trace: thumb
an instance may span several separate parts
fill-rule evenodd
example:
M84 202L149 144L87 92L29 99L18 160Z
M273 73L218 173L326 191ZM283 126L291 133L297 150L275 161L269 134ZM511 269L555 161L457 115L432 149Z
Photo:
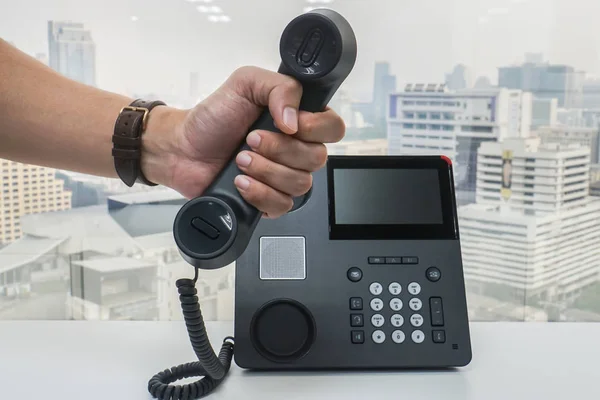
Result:
M299 106L302 96L302 87L300 83L294 79L288 76L256 67L242 67L234 72L231 77L230 82L238 93L258 107L268 107L269 111L273 118L276 126L283 132L289 134L293 134L297 132L298 128L298 122Z

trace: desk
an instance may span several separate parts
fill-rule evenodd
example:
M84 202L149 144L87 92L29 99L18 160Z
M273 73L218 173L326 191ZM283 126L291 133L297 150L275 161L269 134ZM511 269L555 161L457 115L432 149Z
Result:
M521 400L600 399L600 324L554 323L550 324L528 323L472 323L473 362L460 370L424 372L378 372L278 373L246 372L233 364L229 377L208 399L256 400L271 399L294 400L399 400ZM78 399L93 400L124 400L151 399L145 388L150 377L159 371L195 359L182 322L148 322L0 321L0 398L13 400L28 399L53 400ZM232 323L208 323L207 327L214 347L219 346L223 338L233 332Z

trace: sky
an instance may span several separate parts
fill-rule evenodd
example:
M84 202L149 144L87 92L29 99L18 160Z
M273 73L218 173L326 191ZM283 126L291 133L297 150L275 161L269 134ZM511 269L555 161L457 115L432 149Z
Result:
M0 0L0 36L30 54L47 52L47 20L83 22L90 31L97 47L97 81L100 88L125 93L189 93L189 72L199 72L201 93L206 94L218 87L238 66L251 65L276 70L279 63L278 44L281 33L289 21L302 12L311 0L212 0L232 21L211 23L205 14L197 11L198 3L181 0ZM594 75L600 75L600 25L596 20L600 12L600 1L594 0L334 0L326 5L342 13L352 25L358 40L358 62L344 87L358 99L368 99L372 90L373 68L376 61L388 61L398 80L398 90L407 82L441 82L457 63L463 63L471 69L472 80L484 74L496 83L497 67L522 62L526 52L542 53L551 62L568 64Z

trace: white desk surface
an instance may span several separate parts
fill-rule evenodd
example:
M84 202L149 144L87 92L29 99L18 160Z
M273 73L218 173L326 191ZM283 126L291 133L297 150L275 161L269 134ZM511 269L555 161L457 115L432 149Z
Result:
M267 399L300 400L323 399L364 400L463 400L529 400L600 399L600 324L554 323L472 323L473 362L460 370L424 372L296 372L279 373L247 372L233 364L229 376L219 389L205 399L260 400ZM152 399L145 388L150 377L166 368L195 360L183 322L148 322L0 321L0 398L10 400L30 399L51 400L79 399L92 400L123 400ZM210 323L206 323L214 347L219 346L223 337L233 333L232 323Z

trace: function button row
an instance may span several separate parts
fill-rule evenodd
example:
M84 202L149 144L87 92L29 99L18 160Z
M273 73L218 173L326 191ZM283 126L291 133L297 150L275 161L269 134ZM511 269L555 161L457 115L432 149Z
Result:
M418 257L412 256L394 256L390 257L376 256L368 257L368 263L371 264L418 264Z

